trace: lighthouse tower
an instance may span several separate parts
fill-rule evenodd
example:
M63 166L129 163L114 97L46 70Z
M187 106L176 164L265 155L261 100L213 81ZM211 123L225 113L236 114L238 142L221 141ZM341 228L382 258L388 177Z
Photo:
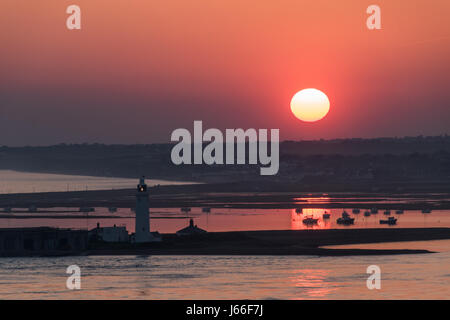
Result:
M142 176L138 185L137 184L136 203L136 207L135 211L136 215L135 224L135 242L138 243L150 242L154 240L150 232L149 203L149 196L145 182L145 178L146 177Z

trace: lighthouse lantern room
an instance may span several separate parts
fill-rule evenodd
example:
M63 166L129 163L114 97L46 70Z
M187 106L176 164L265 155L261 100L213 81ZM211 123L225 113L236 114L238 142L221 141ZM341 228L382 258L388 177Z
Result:
M153 237L150 231L149 203L149 196L144 176L142 176L137 186L136 199L136 208L135 229L135 233L134 242L138 243L142 243L156 241L160 240L160 239Z

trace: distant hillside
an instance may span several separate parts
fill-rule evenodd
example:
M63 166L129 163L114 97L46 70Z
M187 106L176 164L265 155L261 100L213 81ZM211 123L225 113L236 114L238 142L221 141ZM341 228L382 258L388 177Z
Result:
M349 139L323 140L303 141L284 141L281 149L283 154L308 155L328 155L332 154L347 155L376 154L391 154L395 155L419 153L422 154L427 153L446 152L450 152L450 136L445 135L443 136L437 136L425 137L421 136L415 137L393 138L385 138L363 139L359 138Z
M417 137L395 138L326 140L314 141L285 141L280 144L280 170L276 176L264 177L259 176L259 165L184 165L176 166L170 161L171 144L131 145L114 145L90 144L68 145L64 144L46 147L0 147L0 169L7 169L25 171L103 176L130 177L134 178L142 174L157 179L180 180L210 182L253 181L264 179L277 182L302 183L321 180L325 183L341 181L345 183L354 180L373 180L382 179L386 181L410 180L447 181L450 176L450 136L438 136L436 137Z

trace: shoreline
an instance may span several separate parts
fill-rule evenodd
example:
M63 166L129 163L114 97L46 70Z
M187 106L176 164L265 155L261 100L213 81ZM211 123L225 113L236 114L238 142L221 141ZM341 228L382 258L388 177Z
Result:
M375 207L381 209L402 210L439 209L450 209L450 192L436 193L428 193L424 191L415 193L393 192L303 192L281 191L277 192L261 191L246 191L234 188L234 184L229 185L217 184L198 184L194 185L177 185L150 187L150 208L159 208L201 207L220 208L255 209L283 209L306 208L352 208L369 209ZM85 207L105 207L132 208L135 204L135 189L116 189L109 190L71 191L34 193L0 194L0 207L25 208L32 206L43 209L58 207L70 208ZM310 198L317 199L327 197L329 202L317 203L311 203L300 198ZM388 202L394 197L403 197L405 202L395 203Z
M163 243L135 244L101 244L88 250L84 255L215 255L246 256L269 255L273 256L294 255L302 256L307 255L320 256L383 255L414 254L434 253L433 251L418 249L336 249L323 248L323 246L374 243L418 241L437 240L450 240L450 228L407 228L403 229L339 229L317 230L278 230L256 231L215 232L187 237L179 237L174 234L163 234Z
M60 170L52 171L54 170L38 170L12 169L5 169L0 169L0 170L28 174L43 174L65 176L70 176L80 178L80 177L100 179L117 179L136 180L137 177L134 175L105 175L85 174L76 172ZM166 178L149 178L149 180L155 181L159 181L167 183L163 185L187 185L202 184L205 182L197 181L180 181L170 176ZM59 192L57 191L49 191L52 192ZM96 191L101 191L100 189Z
M130 255L147 256L225 256L304 256L330 257L345 256L364 256L387 255L421 254L431 254L437 252L421 249L331 249L317 248L313 249L309 248L300 248L295 250L271 252L267 251L248 253L219 253L213 254L200 252L188 253L163 253L165 252L151 253L144 250L132 250L124 252L108 251L89 251L81 255L90 256L128 256Z
M119 243L112 243L102 242L90 243L86 250L78 251L72 250L34 251L16 253L0 252L0 257L51 257L74 256L107 256L140 255L144 256L161 255L212 256L216 255L239 256L260 256L264 255L273 256L354 256L377 255L422 254L434 253L428 250L411 248L397 249L366 249L362 248L354 249L349 248L337 249L323 247L339 245L437 240L450 240L450 228L405 228L403 229L338 229L316 230L277 230L255 231L209 232L208 233L189 236L178 236L174 234L161 234L163 241L141 244L123 242Z

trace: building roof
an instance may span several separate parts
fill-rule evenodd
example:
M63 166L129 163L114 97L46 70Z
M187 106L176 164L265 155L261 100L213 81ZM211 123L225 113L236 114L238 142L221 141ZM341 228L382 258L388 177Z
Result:
M126 226L116 226L115 224L112 226L102 227L101 228L99 223L98 222L96 227L88 231L91 233L99 233L105 231L112 231L110 230L123 231L123 230L127 231L126 228Z
M190 219L190 221L189 226L182 229L176 232L177 235L185 235L200 234L208 232L202 229L193 224L193 219Z

